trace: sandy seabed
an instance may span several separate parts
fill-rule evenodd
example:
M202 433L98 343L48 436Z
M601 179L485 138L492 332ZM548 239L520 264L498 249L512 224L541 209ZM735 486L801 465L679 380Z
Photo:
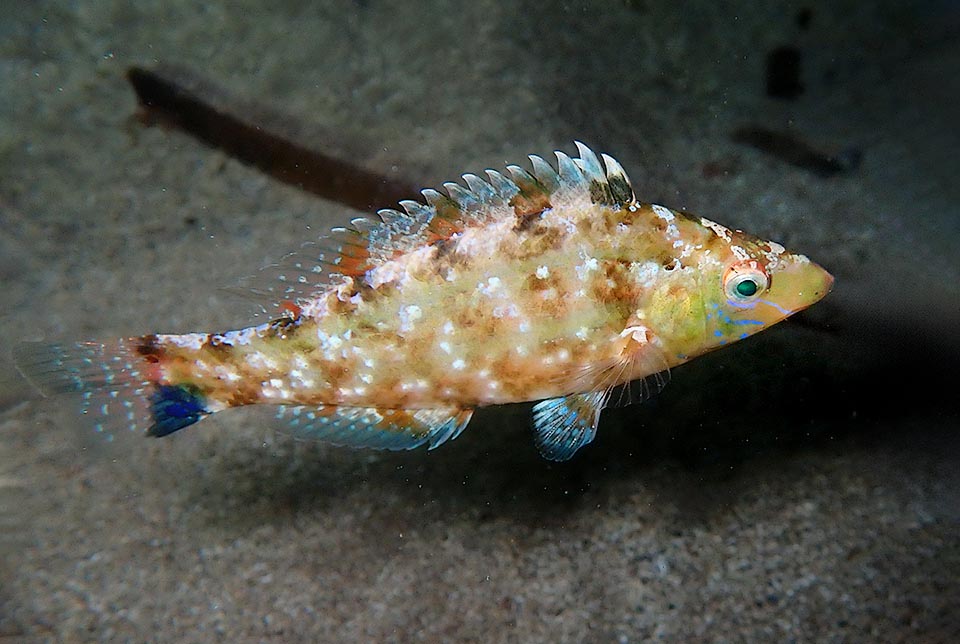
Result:
M812 2L806 20L787 4L568 3L551 11L531 2L344 2L215 6L181 1L153 11L124 2L30 3L3 8L0 24L0 537L0 639L12 641L881 641L946 642L960 639L960 440L955 388L959 355L960 223L957 177L958 17L945 6ZM188 65L240 94L289 114L321 139L311 144L380 171L440 182L583 141L621 161L642 198L702 214L807 253L837 276L836 292L801 318L676 370L669 388L648 404L605 412L597 441L568 464L541 461L530 438L528 406L483 410L458 440L433 452L369 453L294 442L242 410L159 441L127 436L110 446L82 431L67 402L39 401L6 357L17 340L103 338L157 331L219 330L245 324L250 308L217 290L358 213L276 182L177 131L141 126L124 72L130 65ZM786 130L824 150L861 150L864 162L850 173L827 179L731 141L730 132L744 125ZM772 100L763 94L765 53L786 44L802 51L804 91L795 101Z

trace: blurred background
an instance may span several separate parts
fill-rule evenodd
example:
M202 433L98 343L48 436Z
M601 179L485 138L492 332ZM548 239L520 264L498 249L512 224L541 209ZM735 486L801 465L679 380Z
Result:
M492 2L341 0L328 2L164 3L164 8L109 2L0 3L0 640L407 641L955 641L960 633L960 429L956 389L960 372L960 199L956 105L960 92L960 6L955 2ZM293 442L244 409L157 442L130 435L108 446L80 426L69 401L44 401L16 374L8 355L17 342L235 328L249 322L250 306L220 289L360 213L336 189L320 198L305 179L270 171L296 146L400 185L429 186L559 149L572 153L575 138L620 160L641 199L691 211L805 253L836 275L836 289L824 302L772 330L677 369L668 388L643 405L605 411L596 441L566 464L539 459L524 405L482 410L458 440L435 451L383 455ZM143 107L127 77L135 67L214 106L217 124L234 117L283 140L265 162L229 149L246 134L229 129L219 143L186 126L183 111Z

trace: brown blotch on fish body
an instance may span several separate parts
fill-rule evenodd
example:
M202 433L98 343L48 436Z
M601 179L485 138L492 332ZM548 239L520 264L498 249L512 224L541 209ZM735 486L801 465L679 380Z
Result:
M148 361L155 361L162 354L163 350L162 346L158 343L158 338L156 334L148 334L137 339L135 347L135 352L148 359Z
M538 210L536 211L523 213L518 211L516 214L516 223L513 229L514 232L518 233L522 233L527 231L535 225L542 215L543 210Z
M548 195L543 192L529 193L521 192L513 197L508 204L513 207L514 211L518 218L530 215L538 214L551 207L551 203Z
M531 258L540 256L551 250L560 249L567 234L555 226L546 226L540 223L526 231L518 244L512 242L504 245L504 259L522 261Z

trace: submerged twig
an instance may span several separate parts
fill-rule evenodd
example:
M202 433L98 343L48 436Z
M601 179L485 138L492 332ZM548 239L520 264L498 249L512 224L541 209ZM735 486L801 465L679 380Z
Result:
M731 137L733 141L751 146L780 160L809 171L821 177L829 177L852 171L860 164L861 152L852 148L836 154L829 154L815 149L792 134L774 131L763 127L742 127L735 130Z
M263 108L232 96L225 90L189 71L179 68L167 66L153 69L131 67L126 74L137 94L141 120L149 124L158 122L174 126L279 180L311 193L364 211L393 205L401 199L414 198L418 193L418 182L383 175L338 158L315 151L297 142L295 134L288 134L290 118L271 115Z

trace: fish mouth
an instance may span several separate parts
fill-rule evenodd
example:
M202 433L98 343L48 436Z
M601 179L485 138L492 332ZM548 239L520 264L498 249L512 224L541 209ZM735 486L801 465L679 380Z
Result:
M809 307L822 299L833 289L834 277L822 267L803 256L798 256L774 275L770 292L762 301L780 312L783 318Z

